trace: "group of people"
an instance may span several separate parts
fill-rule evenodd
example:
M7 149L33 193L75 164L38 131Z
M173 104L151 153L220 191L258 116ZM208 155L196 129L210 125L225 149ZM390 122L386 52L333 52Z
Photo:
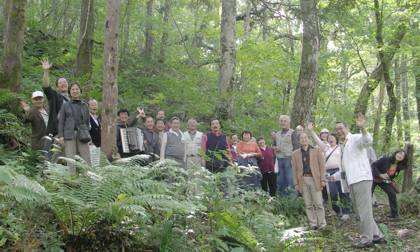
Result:
M372 138L366 130L364 115L359 115L355 121L360 133L351 134L345 122L336 122L335 133L330 134L327 129L322 129L318 136L312 123L291 129L289 116L283 114L279 118L280 131L271 131L271 144L267 144L264 137L255 138L251 131L243 131L240 140L236 134L228 138L222 131L221 121L214 119L210 121L210 131L206 133L197 130L198 123L196 119L190 118L187 123L187 131L181 131L181 119L176 117L166 120L164 110L159 110L155 117L146 114L143 108L138 108L136 117L131 118L128 109L120 109L117 114L118 120L116 127L116 143L120 157L124 158L143 153L151 154L154 158L173 160L185 169L202 166L212 173L224 172L229 166L259 167L258 175L246 177L242 182L255 188L260 186L272 196L277 194L286 195L302 194L310 227L314 229L323 229L327 225L325 216L324 201L329 197L336 214L347 220L352 208L360 220L361 240L353 245L358 248L370 246L374 243L385 243L384 237L373 219L372 193L377 185L388 194L392 218L398 218L398 210L396 198L397 190L392 180L406 166L406 154L402 149L390 156L384 156L372 163L370 159L372 150ZM49 85L49 71L51 64L46 60L42 60L43 91L35 91L32 95L32 108L24 102L20 103L25 112L25 120L32 124L31 147L35 150L43 150L43 137L49 134L58 138L64 149L65 156L72 159L77 154L90 164L90 146L101 147L101 121L97 114L98 102L92 99L86 102L81 98L81 87L76 81L69 85L65 78L59 78L56 90ZM44 109L44 95L48 100L48 109ZM77 172L70 163L69 168L72 173ZM134 134L137 142L133 144L133 138L128 134Z

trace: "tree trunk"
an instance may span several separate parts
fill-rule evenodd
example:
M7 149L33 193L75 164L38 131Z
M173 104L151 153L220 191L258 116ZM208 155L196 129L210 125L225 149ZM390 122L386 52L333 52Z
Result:
M263 41L266 41L269 35L269 28L268 21L269 17L267 8L264 8L263 12L262 10L262 18L261 23L262 37Z
M377 111L374 123L373 138L373 145L376 151L377 150L378 150L379 135L381 120L382 116L382 112L383 104L385 93L385 84L383 81L380 86L378 101L377 107Z
M62 34L61 38L65 38L69 35L68 33L68 29L70 20L68 12L69 12L70 4L71 6L70 0L65 0L63 4L64 4L63 11L62 16L63 14L62 21L62 30L61 28Z
M412 188L413 184L413 169L414 161L413 157L414 153L414 145L409 143L407 144L406 144L404 149L407 154L407 163L406 168L404 171L404 177L403 181L402 192L407 192Z
M413 54L413 59L414 65L413 70L415 78L415 92L417 108L417 116L419 131L420 129L420 53L418 50L414 49ZM408 103L408 99L408 96L407 99L407 103ZM407 109L407 114L408 113L408 109ZM408 86L407 89L408 91ZM407 107L408 108L408 104Z
M5 20L6 22L5 17L6 17L5 8L5 4L4 2L0 2L0 13L4 15L2 16L4 17L0 18L0 40L2 44L3 40L3 35L5 28ZM2 54L2 52L0 52L0 57Z
M25 14L26 0L6 0L4 3L4 15L5 25L4 23L5 30L3 35L4 37L2 71L3 69L3 75L0 79L0 88L7 88L15 92L19 92L21 90L22 74L22 58L24 38L25 20Z
M123 38L121 50L120 58L123 59L127 57L129 49L128 51L128 47L129 39L130 26L131 8L132 8L131 4L131 0L127 0L126 4L126 8L124 18L125 23L123 27Z
M394 85L390 77L388 65L384 64L384 80L386 84L387 95L388 95L389 100L388 105L388 109L385 120L385 125L384 140L383 147L382 149L383 153L387 153L391 144L393 123L397 109L397 98L395 97L394 90Z
M146 22L144 35L145 39L145 43L143 51L143 55L146 59L150 60L152 55L152 51L153 45L154 40L152 32L153 27L152 23L153 23L152 19L153 15L153 0L149 0L147 1L146 10Z
M401 76L401 84L402 102L403 118L404 140L407 143L411 142L410 118L409 107L408 83L407 74L408 76L407 59L407 58L405 54L403 54L401 60L400 70Z
M397 100L396 109L396 120L397 134L397 138L398 146L402 148L403 136L403 129L401 113L401 77L402 79L401 72L401 66L399 63L400 59L399 58L395 60L394 65L394 74L395 78L394 79L396 95L396 102Z
M317 5L317 0L300 0L303 25L302 46L301 66L300 67L299 80L296 88L296 92L294 98L292 114L291 118L292 122L292 127L296 127L298 125L305 125L311 119L311 109L314 98L314 93L318 72L320 41L319 25Z
M111 161L112 155L116 148L116 128L115 130L118 98L118 87L117 83L118 65L118 37L120 0L107 0L106 9L105 35L104 52L103 95L102 100L107 102L103 102L102 117L102 121L101 146L102 150Z
M246 0L246 11L244 19L244 40L245 42L248 38L250 33L251 28L250 25L250 20L251 4L251 0Z
M295 64L295 46L294 48L295 40L291 38L294 36L293 33L293 23L289 20L287 23L287 33L289 36L288 43L289 41L289 55L288 57L290 66ZM282 105L282 114L286 114L289 112L290 102L290 95L292 88L292 81L288 80L286 85L283 90Z
M387 94L389 99L388 108L385 120L385 126L384 139L382 151L385 153L388 151L392 135L392 129L395 115L396 111L396 105L397 101L394 92L394 85L391 80L389 72L389 66L391 65L391 61L387 61L385 58L385 53L383 49L384 45L383 36L383 18L382 16L383 12L380 8L379 4L379 0L374 0L374 6L376 25L377 27L375 37L378 45L379 53L379 57L382 67L382 78L386 85Z
M222 0L221 29L220 39L221 55L220 71L218 85L218 90L220 101L217 113L220 118L225 120L230 117L232 108L230 93L231 93L234 83L234 78L236 59L236 36L235 32L236 16L236 0Z
M171 0L165 0L164 6L163 9L163 25L164 27L161 39L160 52L159 56L159 60L157 60L161 63L164 63L165 59L165 54L168 41L169 17L170 13L171 4Z
M401 22L398 26L391 40L387 46L379 46L379 41L378 44L379 52L383 55L377 67L373 71L370 75L368 79L364 84L360 92L355 106L354 115L356 115L359 113L366 114L369 99L373 91L375 90L379 83L383 78L383 70L384 64L389 65L391 62L395 54L398 50L401 42L405 35L407 31L407 27L405 23ZM377 33L382 31L381 29L377 28ZM352 129L355 128L353 124Z
M76 75L82 75L91 74L92 70L93 43L94 39L95 18L94 5L94 0L81 0L81 7L80 26L79 41L76 62Z

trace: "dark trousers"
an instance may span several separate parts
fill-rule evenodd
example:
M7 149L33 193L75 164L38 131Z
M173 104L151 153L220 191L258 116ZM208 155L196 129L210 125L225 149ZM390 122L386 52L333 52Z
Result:
M274 197L276 193L277 187L277 182L276 173L272 172L273 173L263 173L262 175L261 186L263 190L267 192L269 191L270 196Z
M330 181L332 182L328 182L329 191L332 203L332 207L334 211L338 214L349 214L350 212L350 199L349 194L345 193L343 193L341 186L341 182L339 181ZM326 170L330 177L331 176L340 170L337 168L335 169ZM339 201L338 199L338 195L340 199Z
M388 196L391 213L391 216L398 216L398 210L396 193L394 189L391 185L390 183L382 182L381 183L373 182L372 187L372 195L374 191L376 186L379 186Z
M323 201L324 203L328 202L328 192L326 187L323 187L322 190L322 195Z

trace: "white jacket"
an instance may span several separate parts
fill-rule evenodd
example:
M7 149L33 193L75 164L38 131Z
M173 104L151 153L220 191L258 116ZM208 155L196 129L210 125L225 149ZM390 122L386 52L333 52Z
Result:
M348 185L352 185L361 181L371 180L373 179L371 169L367 152L367 148L372 145L372 138L370 134L362 135L364 134L354 134L348 133L348 134L342 148L342 168L346 173L346 178Z

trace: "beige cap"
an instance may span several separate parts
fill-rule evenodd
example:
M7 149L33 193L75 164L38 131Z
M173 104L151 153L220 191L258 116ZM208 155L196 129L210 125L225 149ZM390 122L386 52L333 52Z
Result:
M319 132L322 133L329 133L329 130L325 128L324 128Z
M44 97L44 96L43 92L39 91L34 91L32 94L32 98L40 97Z

